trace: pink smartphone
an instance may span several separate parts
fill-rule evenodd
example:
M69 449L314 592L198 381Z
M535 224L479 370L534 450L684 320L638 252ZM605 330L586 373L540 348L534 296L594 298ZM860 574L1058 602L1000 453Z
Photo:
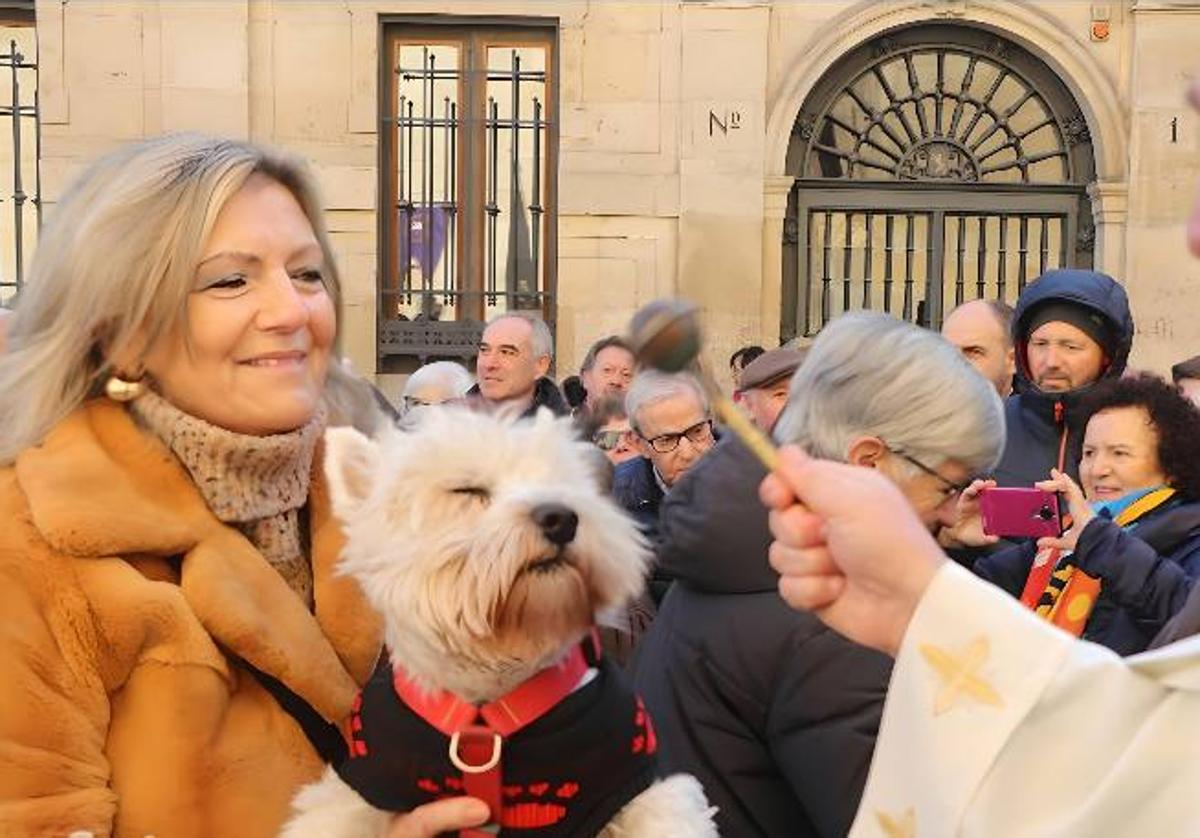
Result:
M1036 538L1046 536L1058 537L1063 531L1057 495L1034 488L1005 488L990 488L980 494L980 504L984 534L1006 537L1025 537Z

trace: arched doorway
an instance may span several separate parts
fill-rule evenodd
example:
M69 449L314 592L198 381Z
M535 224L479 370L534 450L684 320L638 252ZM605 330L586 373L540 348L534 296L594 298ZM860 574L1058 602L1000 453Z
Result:
M888 312L937 329L945 312L963 300L985 297L1014 301L1025 284L1050 267L1091 265L1094 236L1086 189L1095 176L1091 139L1078 105L1062 81L1037 56L992 32L963 25L939 24L896 29L847 53L829 69L807 96L792 129L785 171L794 178L784 225L781 338L813 334L844 310L863 308Z

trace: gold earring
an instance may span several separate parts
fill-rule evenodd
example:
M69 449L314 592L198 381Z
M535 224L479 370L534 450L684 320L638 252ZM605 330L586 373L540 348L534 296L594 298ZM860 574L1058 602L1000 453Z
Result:
M132 380L123 378L113 374L105 382L105 395L114 401L122 403L130 402L141 396L145 388L144 382L140 376Z

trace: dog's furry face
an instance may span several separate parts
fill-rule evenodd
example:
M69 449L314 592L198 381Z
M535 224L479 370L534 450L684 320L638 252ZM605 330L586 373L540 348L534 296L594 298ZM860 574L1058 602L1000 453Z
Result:
M334 512L344 524L347 542L339 572L354 575L374 607L384 615L386 640L394 662L426 686L448 689L473 702L496 697L556 659L607 611L622 606L641 591L649 551L633 523L600 487L598 451L574 436L569 419L555 419L544 410L534 420L516 421L445 406L429 413L413 428L370 440L350 428L331 429L326 436L326 461Z

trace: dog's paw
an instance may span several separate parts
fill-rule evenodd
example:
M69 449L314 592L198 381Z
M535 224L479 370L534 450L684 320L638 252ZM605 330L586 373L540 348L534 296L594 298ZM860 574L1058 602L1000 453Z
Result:
M677 836L681 838L718 838L719 834L713 818L717 808L709 805L700 782L690 775L678 774L655 783L623 807L614 819L599 833L598 838L653 838L665 835Z
M301 788L292 803L294 815L281 830L279 838L382 838L387 832L392 815L373 808L348 786L341 779L332 768L327 768L322 780Z

